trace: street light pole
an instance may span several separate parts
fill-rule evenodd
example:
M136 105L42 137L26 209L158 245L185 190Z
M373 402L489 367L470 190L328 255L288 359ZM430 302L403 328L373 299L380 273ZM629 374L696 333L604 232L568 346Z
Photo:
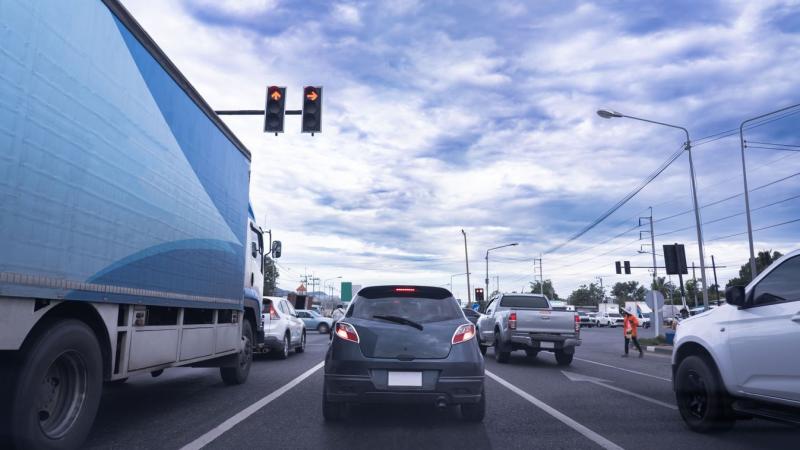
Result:
M750 258L751 276L751 280L757 276L757 268L755 256L750 204L749 199L749 193L746 170L745 149L746 145L743 136L743 131L746 124L753 121L794 108L800 107L800 103L786 107L755 117L746 120L741 123L739 129L742 169L744 188L744 194L746 213L747 230L748 234Z
M466 273L457 273L459 274L454 274L450 275L450 279L449 288L452 294L453 288L453 279L455 276L466 275Z
M485 278L485 299L489 299L489 253L490 251L512 246L516 246L519 244L516 242L507 244L487 249L485 256L485 265L486 269Z
M463 228L461 231L464 239L465 257L466 270L467 288L468 304L470 308L472 304L470 288L470 275L468 255L467 244L467 237L466 233Z
M688 130L684 127L637 117L626 115L615 111L607 110L598 110L597 113L600 117L608 119L613 118L626 118L682 130L685 133L686 139L684 147L688 154L691 186L693 201L700 262L701 278L704 304L707 309L708 306L708 297L705 266L704 251L704 244L698 199L697 194L695 174L691 149L691 142Z

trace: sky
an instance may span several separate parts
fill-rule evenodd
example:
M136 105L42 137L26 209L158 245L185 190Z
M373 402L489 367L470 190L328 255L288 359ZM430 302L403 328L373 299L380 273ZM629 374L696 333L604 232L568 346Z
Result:
M324 86L322 134L301 134L299 116L287 116L284 135L263 134L263 117L224 117L225 121L252 152L251 199L259 222L283 242L279 286L294 291L304 273L336 284L340 279L362 285L387 283L449 285L460 299L467 296L463 229L466 233L472 288L484 284L486 249L517 241L519 245L490 252L490 278L504 291L519 291L534 279L534 259L541 255L544 279L552 279L560 297L602 276L606 288L620 281L648 282L652 274L644 267L628 275L615 275L614 260L629 260L633 266L652 266L648 220L652 206L657 253L664 244L685 243L688 263L699 264L687 151L622 207L578 239L561 245L620 201L682 147L682 131L628 119L602 119L595 114L600 107L689 128L708 266L713 254L722 287L748 258L739 136L718 133L737 129L743 120L800 102L800 2L655 1L651 2L498 1L494 2L388 0L383 2L246 0L122 0L124 4L214 109L260 109L269 85L287 86L287 108L300 109L303 85ZM756 251L770 249L787 252L800 246L800 187L800 147L782 147L788 151L748 147L746 153ZM800 146L800 108L745 131L745 140Z

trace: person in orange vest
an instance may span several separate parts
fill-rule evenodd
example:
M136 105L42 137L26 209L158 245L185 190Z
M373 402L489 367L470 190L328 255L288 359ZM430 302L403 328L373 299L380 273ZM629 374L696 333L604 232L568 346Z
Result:
M643 358L643 352L637 338L638 319L630 308L624 308L623 313L625 317L624 320L623 328L625 339L625 352L621 357L628 357L630 340L634 343L639 352L639 357Z

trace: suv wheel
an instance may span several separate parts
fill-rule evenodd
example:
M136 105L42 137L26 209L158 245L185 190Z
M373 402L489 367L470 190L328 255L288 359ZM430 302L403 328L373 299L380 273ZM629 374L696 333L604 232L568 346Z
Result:
M288 333L284 335L283 344L279 354L276 356L280 359L287 359L289 355L290 351L290 345L291 347L289 335Z
M731 414L727 414L726 395L722 386L715 372L705 360L698 356L690 356L681 361L676 372L675 388L678 407L680 414L690 429L697 432L706 432L728 428L734 423Z
M306 341L306 333L304 330L301 337L301 342L299 346L295 348L295 352L298 353L302 353L305 351Z

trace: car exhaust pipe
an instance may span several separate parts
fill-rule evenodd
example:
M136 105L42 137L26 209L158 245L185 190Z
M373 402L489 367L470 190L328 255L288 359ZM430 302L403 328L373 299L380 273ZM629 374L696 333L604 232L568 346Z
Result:
M440 397L436 399L435 404L438 409L444 409L448 406L447 403L446 399L444 397Z

